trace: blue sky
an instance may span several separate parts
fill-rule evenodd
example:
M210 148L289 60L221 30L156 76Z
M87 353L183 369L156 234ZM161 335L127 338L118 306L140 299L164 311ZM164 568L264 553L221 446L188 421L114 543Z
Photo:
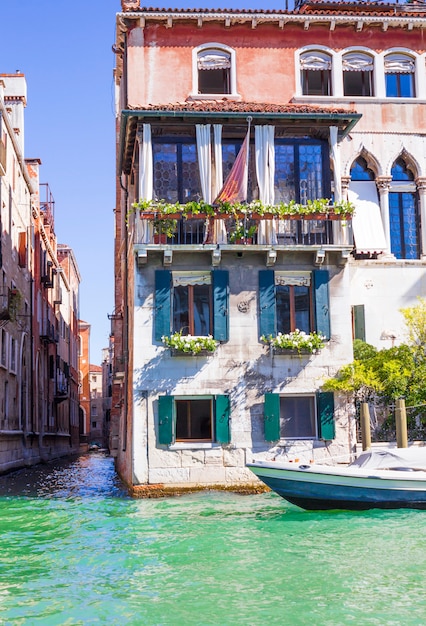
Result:
M40 180L49 185L55 201L55 230L59 242L71 246L75 253L82 278L80 290L80 317L91 324L91 363L100 364L102 347L107 347L110 325L107 315L113 311L113 257L114 241L113 210L115 206L115 142L113 71L115 59L111 47L115 39L115 14L121 11L121 0L3 0L1 8L2 32L0 43L0 73L13 73L19 70L26 75L28 95L25 117L25 158L41 158ZM207 1L199 2L141 3L146 6L184 8L248 8L277 9L284 8L284 2L246 1L221 2Z

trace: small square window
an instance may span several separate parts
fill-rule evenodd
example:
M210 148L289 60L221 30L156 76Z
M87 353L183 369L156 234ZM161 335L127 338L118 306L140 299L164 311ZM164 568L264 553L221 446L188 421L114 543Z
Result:
M315 401L315 396L282 396L280 399L280 436L284 438L317 438L317 433Z
M213 441L212 399L191 399L189 400L176 400L176 441Z

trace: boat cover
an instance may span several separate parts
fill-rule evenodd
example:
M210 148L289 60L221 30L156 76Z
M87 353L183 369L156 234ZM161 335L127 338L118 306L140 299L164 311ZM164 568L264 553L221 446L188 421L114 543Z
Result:
M358 457L350 466L366 468L387 469L421 469L426 471L426 447L413 447L409 448L375 449L362 452Z

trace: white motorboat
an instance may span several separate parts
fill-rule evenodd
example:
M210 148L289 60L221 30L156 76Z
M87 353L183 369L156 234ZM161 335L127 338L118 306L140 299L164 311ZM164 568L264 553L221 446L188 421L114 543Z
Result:
M316 463L310 463L270 461L255 461L246 465L249 469L272 490L290 502L308 510L328 510L332 509L363 510L374 508L391 509L407 508L426 509L426 447L413 447L373 450L365 451L350 465L328 465Z

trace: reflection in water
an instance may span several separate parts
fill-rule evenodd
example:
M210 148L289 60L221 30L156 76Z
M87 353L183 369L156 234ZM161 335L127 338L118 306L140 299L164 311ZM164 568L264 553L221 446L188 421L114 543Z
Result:
M6 475L0 476L0 496L20 496L57 497L61 498L74 497L126 497L127 493L117 476L114 467L113 459L100 452L93 452L81 456L74 460L66 459L60 459L47 464L41 464Z

